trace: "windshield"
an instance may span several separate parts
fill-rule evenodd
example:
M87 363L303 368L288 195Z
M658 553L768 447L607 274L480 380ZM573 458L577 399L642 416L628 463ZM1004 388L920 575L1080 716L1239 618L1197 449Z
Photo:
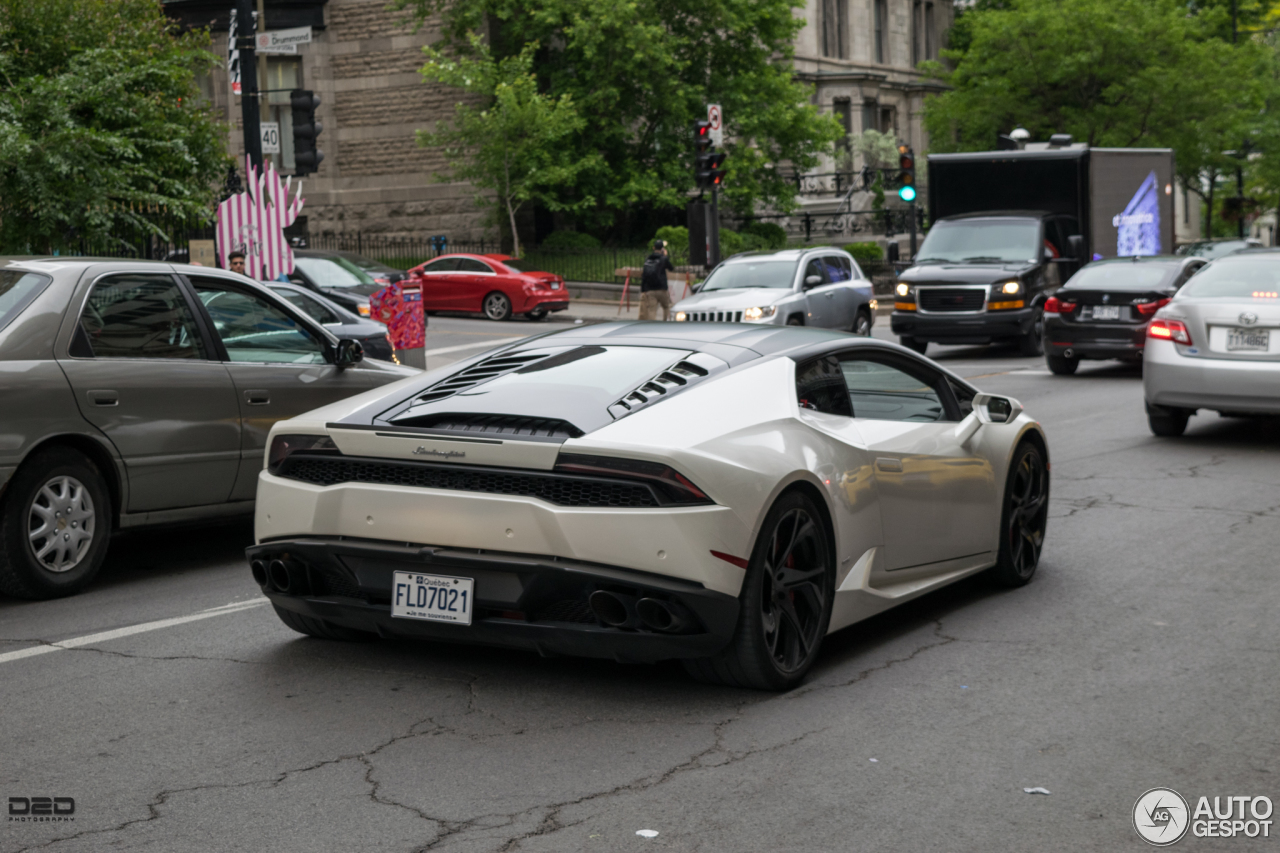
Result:
M920 248L916 262L1034 262L1039 256L1037 245L1039 222L1033 219L972 219L974 220L940 221L933 225Z
M778 288L791 289L799 260L762 259L751 261L741 261L725 264L713 271L701 289L701 292L739 288Z
M1073 289L1141 290L1161 287L1173 278L1177 271L1177 265L1126 262L1114 263L1090 264L1079 271L1068 281L1066 287Z
M350 252L343 252L339 258L352 264L361 270L377 275L378 274L386 275L400 271L375 260Z
M1189 255L1212 259L1219 258L1249 247L1255 245L1243 240L1225 240L1227 241L1205 242L1193 244L1188 251Z
M1241 298L1254 298L1276 301L1280 292L1280 257L1246 257L1224 259L1208 265L1193 276L1179 292L1178 296Z
M375 284L374 279L354 264L342 258L295 257L295 266L299 269L319 287L345 288Z
M0 328L2 328L33 300L38 293L51 280L48 276L16 270L2 270L0 274Z

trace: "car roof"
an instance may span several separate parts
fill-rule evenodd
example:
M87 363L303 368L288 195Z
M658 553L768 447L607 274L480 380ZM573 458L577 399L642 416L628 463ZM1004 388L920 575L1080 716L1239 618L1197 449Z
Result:
M976 219L1009 218L1042 218L1055 215L1048 211L1038 210L994 210L956 214L940 218L938 222ZM1064 216L1068 214L1058 214Z
M1214 262L1225 260L1229 258L1236 258L1244 256L1269 255L1280 255L1280 247L1249 247L1215 259Z
M738 253L726 259L723 263L733 263L771 258L782 260L798 260L812 253L837 253L843 255L848 255L847 251L835 246L813 246L773 250L755 250Z
M1148 256L1126 256L1114 258L1106 258L1093 261L1088 265L1096 265L1124 263L1157 263L1180 264L1192 262L1198 260L1206 260L1197 256L1158 255Z

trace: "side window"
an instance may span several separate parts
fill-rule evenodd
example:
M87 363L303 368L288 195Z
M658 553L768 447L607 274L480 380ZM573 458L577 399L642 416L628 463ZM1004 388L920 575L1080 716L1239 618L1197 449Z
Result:
M1178 276L1173 283L1174 288L1180 288L1197 272L1204 266L1204 262L1198 263L1188 263L1185 268Z
M336 324L341 323L340 318L318 301L312 298L291 290L278 290L277 293L283 298L301 310L313 319L322 324Z
M431 262L425 265L423 269L423 274L427 274L457 271L459 258L443 258Z
M840 367L855 417L879 420L930 422L949 420L942 391L943 378L923 368L913 369L904 364L890 363L853 356L841 359Z
M217 280L193 278L192 283L210 316L231 362L320 364L326 362L324 345L307 330L285 312L258 295L245 293Z
M952 394L958 405L959 409L959 414L961 418L968 416L973 410L973 400L976 392L967 386L948 377L947 381L951 388Z
M468 258L462 258L457 261L459 271L469 273L494 273L491 267L480 261Z
M110 277L96 283L86 302L81 318L81 327L94 357L170 359L199 359L207 356L197 328L194 315L176 282L171 277L160 275L129 274Z
M854 415L850 402L850 397L842 377L840 361L834 355L810 361L797 366L796 383L798 404L801 408L850 417Z
M826 283L825 266L822 259L816 258L808 262L805 269L804 277L802 280L802 286L806 288L819 286ZM817 276L821 281L810 283L811 276Z
M851 279L851 269L848 263L847 259L837 256L823 258L826 273L829 281L836 282L847 281Z

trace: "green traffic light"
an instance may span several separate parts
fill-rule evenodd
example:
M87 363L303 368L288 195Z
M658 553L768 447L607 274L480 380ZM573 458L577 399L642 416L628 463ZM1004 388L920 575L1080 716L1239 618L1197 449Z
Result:
M903 185L898 191L899 198L906 202L913 202L917 196L917 192L914 186L910 185Z

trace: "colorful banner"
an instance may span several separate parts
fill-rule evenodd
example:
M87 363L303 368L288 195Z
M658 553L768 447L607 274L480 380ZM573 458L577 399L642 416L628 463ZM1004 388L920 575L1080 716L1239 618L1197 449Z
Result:
M258 280L274 280L293 271L294 259L284 229L294 223L305 201L301 196L301 181L291 202L289 196L292 177L282 180L271 162L267 162L265 171L259 173L246 156L245 167L247 191L229 197L218 206L216 232L219 260L223 268L228 267L228 256L233 251L245 252L245 275Z
M425 322L421 289L420 285L406 281L389 285L370 296L370 318L386 325L393 345L397 350L424 348L425 344Z

